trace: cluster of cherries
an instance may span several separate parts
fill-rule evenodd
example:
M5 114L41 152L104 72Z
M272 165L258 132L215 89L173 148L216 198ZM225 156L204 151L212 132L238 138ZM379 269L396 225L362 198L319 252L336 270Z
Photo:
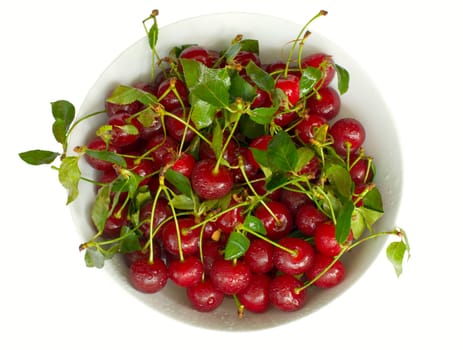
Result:
M141 248L124 254L129 270L129 282L140 292L153 293L160 291L169 280L186 290L186 295L194 309L204 312L216 309L226 297L233 297L241 311L263 312L272 306L285 311L299 310L306 302L306 286L313 285L319 288L331 288L344 281L345 271L342 260L335 259L352 236L344 243L336 241L334 221L328 213L314 203L306 193L291 185L275 186L268 191L264 169L253 155L253 149L265 151L277 133L283 129L298 147L312 148L316 131L325 126L329 127L327 137L329 144L342 159L351 159L347 164L357 195L372 181L371 160L364 157L361 148L365 138L364 127L354 118L333 119L338 115L341 105L339 92L330 84L337 73L332 57L321 52L302 57L297 67L288 67L283 61L263 65L258 54L242 50L234 56L232 66L221 58L221 53L198 46L190 46L183 49L174 60L170 59L170 68L160 73L153 81L134 84L133 87L155 97L156 103L150 106L139 101L123 104L106 101L107 121L99 134L86 145L87 149L111 152L125 159L127 166L123 168L108 159L100 159L86 154L86 162L99 171L98 188L110 183L129 173L138 175L140 189L149 194L142 199L131 197L132 191L114 190L108 207L109 211L100 240L115 240L129 228L137 233ZM275 89L281 90L285 97L269 125L262 129L267 131L253 137L248 133L242 134L240 127L223 129L223 149L219 152L212 150L213 127L197 128L190 116L193 100L183 76L181 59L194 60L207 67L237 69L240 75L254 87L256 92L249 108L272 107L272 95L254 84L244 69L251 61L275 80ZM191 184L192 194L198 201L194 207L178 205L172 199L182 192L165 178L167 171L174 171ZM225 260L224 251L229 238L236 230L245 234L250 242L243 256ZM316 153L295 176L304 177L312 183L324 181L321 155ZM310 66L319 69L322 75L310 94L301 99L300 94L301 71ZM257 218L265 229L265 234L240 231L248 214ZM149 125L138 118L150 109L156 116ZM216 118L223 117L218 110Z

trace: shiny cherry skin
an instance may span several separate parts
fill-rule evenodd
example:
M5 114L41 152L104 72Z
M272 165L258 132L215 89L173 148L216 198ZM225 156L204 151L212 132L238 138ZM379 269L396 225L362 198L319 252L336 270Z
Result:
M151 217L153 217L153 221L152 226L154 231L161 223L172 215L172 211L170 206L165 198L159 197L157 201L155 206L153 215L152 216L153 206L153 200L150 200L144 204L140 209L139 215L139 219L142 223L139 229L143 234L145 238L149 239L150 237Z
M329 85L332 81L336 72L334 62L331 56L324 53L319 52L307 56L301 59L301 64L302 68L311 67L317 68L321 70L322 74L321 85L319 82L316 86L316 88L325 87Z
M309 144L314 137L317 128L328 123L326 119L320 115L314 114L308 114L295 126L294 130L295 134L301 142L305 144Z
M175 162L172 166L171 169L176 171L189 178L190 177L196 162L195 158L190 153L184 152L183 152L180 156Z
M216 161L209 159L203 159L196 162L191 175L191 184L194 191L199 197L205 200L222 198L230 192L234 184L232 172L227 168L221 165L218 168L216 173L215 170Z
M266 311L269 307L270 303L269 290L271 279L267 274L252 274L250 282L244 290L237 294L237 298L246 310L256 313L261 313Z
M279 239L285 236L292 230L293 226L293 219L291 213L286 206L284 206L281 202L275 201L271 201L266 203L267 206L275 216L272 215L264 205L260 204L255 210L254 214L257 218L261 220L266 230L268 238L273 240L275 239ZM278 219L277 221L275 217Z
M288 99L288 101L291 106L295 106L299 100L300 94L299 81L299 77L289 73L286 77L282 77L278 78L275 84L275 88L281 89Z
M227 295L231 295L239 293L247 287L251 279L251 270L242 260L234 261L221 259L217 259L213 264L210 273L210 278L213 284L218 290Z
M169 263L168 268L168 275L171 280L177 285L186 288L193 286L201 281L204 270L203 265L199 257L193 256L187 256L183 261L179 260L174 260Z
M295 252L295 255L279 248L274 248L273 261L276 268L282 272L291 275L296 275L307 271L311 266L314 260L315 253L311 244L300 238L290 237L284 237L277 242L281 245Z
M336 117L339 113L341 105L341 102L339 94L336 90L328 86L329 87L322 88L318 90L318 95L314 95L307 99L306 106L310 114L317 114L323 117L328 121L329 121Z
M297 293L296 288L302 287L303 283L294 276L285 274L281 274L274 277L270 284L269 289L269 294L270 302L277 308L283 311L295 311L301 309L305 305L306 301L306 290L304 289Z
M344 280L345 276L345 269L343 264L340 260L336 261L332 267L330 267L324 274L323 271L333 262L333 258L319 253L315 255L314 262L310 268L306 271L307 280L310 281L316 278L318 278L314 283L314 285L320 288L331 288L339 284ZM323 273L320 277L319 275Z
M355 164L351 168L349 172L353 181L356 185L368 183L372 181L374 172L372 162L365 158L362 158L355 162Z
M138 120L127 113L117 113L108 119L107 124L112 127L111 134L110 143L117 147L123 147L134 143L138 140L140 136L143 131L143 126Z
M296 225L300 232L307 236L313 236L316 228L320 224L328 220L328 219L313 203L308 203L301 206L298 210L296 215L295 220Z
M95 137L87 144L87 148L91 150L100 151L107 151L116 153L119 149L115 146L110 144L108 145L99 137ZM109 171L113 170L113 163L95 158L85 153L84 157L89 165L95 169L103 171Z
M167 111L172 111L178 108L181 108L188 105L188 91L184 82L178 79L173 78L164 80L160 83L155 94L158 98L162 98L160 101L161 103ZM172 91L167 92L171 87L172 85Z
M314 236L314 241L317 251L325 255L330 257L334 257L340 253L343 247L337 242L335 233L336 229L334 224L331 220L318 225L315 231ZM352 231L347 240L349 241L353 239Z
M271 244L261 239L253 239L250 244L248 249L245 254L243 259L253 273L262 274L270 272L274 268L273 258L274 246Z
M357 120L353 118L343 118L338 120L330 127L329 132L333 138L333 147L339 155L344 156L348 154L348 150L352 153L356 153L364 143L366 137L366 133L364 128L362 124Z
M201 312L210 312L218 308L222 303L224 299L225 295L221 292L215 287L210 279L206 279L186 289L186 293L192 307L194 309Z
M193 45L186 48L180 53L179 58L182 59L189 59L194 60L203 64L209 67L211 67L214 61L213 56L210 51L203 47L197 45Z
M151 263L145 260L138 260L131 264L129 271L129 278L130 282L134 288L144 293L155 293L161 290L167 284L168 276L167 268L163 260L159 258L154 258L154 261Z
M178 234L180 234L181 248L184 256L193 255L199 251L199 244L201 228L200 227L191 229L196 223L193 217L182 217L178 219L179 232L177 233L176 225L173 219L171 220L164 225L162 229L162 240L164 248L170 253L175 256L179 256L179 251Z

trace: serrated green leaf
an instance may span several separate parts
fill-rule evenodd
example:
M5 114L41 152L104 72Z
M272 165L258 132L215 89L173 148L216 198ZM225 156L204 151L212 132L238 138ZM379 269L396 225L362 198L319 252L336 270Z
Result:
M215 107L208 103L193 96L192 106L190 111L192 120L195 126L199 130L208 127L212 124L216 116L217 111L217 107Z
M368 229L372 232L373 232L373 230L372 226L383 216L383 212L370 209L369 209L365 207L360 207L356 208L356 211L361 214L364 219L366 225Z
M267 192L268 191L272 191L278 187L279 187L288 182L289 178L287 173L276 172L272 172L270 176L267 176L266 185Z
M246 51L255 53L255 54L259 55L259 41L254 39L244 39L240 41L241 49L242 51Z
M393 242L389 244L386 251L387 257L392 264L396 273L396 274L398 278L401 274L403 270L403 261L405 253L407 250L406 244L402 241L398 241L400 242Z
M124 158L116 153L111 151L86 149L85 153L92 157L96 159L107 161L111 163L116 164L123 168L127 168L127 164Z
M284 131L280 131L280 132L274 135L269 143L267 151L267 156L270 164L271 169L283 172L287 172L292 171L296 168L298 160L297 157L297 149L295 144L289 135L289 134Z
M250 214L248 215L247 215L243 223L243 227L251 231L256 232L263 235L266 235L267 233L264 225L260 219Z
M246 73L256 85L260 88L265 91L272 91L275 87L275 81L270 74L269 74L264 70L255 64L255 62L251 60L246 67Z
M203 64L195 60L187 59L181 59L181 63L184 71L185 81L188 88L191 94L195 95L200 99L214 106L223 108L229 106L229 89L231 84L227 69L223 68L216 69L214 68L209 68Z
M379 212L383 213L384 212L381 193L380 193L379 189L375 187L369 191L368 192L364 197L363 200L363 206L366 208Z
M58 176L60 182L68 191L67 205L76 199L79 193L78 186L80 180L81 172L78 166L79 157L67 157L62 160L60 167Z
M258 107L253 109L249 111L249 116L252 121L258 124L263 125L267 125L271 123L274 118L276 113L279 107L273 106L270 107Z
M157 98L153 95L147 92L134 87L124 85L120 85L114 89L110 97L108 97L106 101L112 103L123 105L130 104L136 101L138 101L145 105L153 104L157 102Z
M314 67L308 66L303 71L299 82L300 92L300 96L298 97L303 97L305 96L312 91L315 86L320 80L322 77L322 73L320 69Z
M266 134L265 123L264 124L258 123L252 120L249 115L245 114L243 115L242 115L239 122L240 132L242 135L251 139L254 139L260 136L262 136Z
M335 68L337 73L338 85L338 91L339 91L341 95L347 92L349 87L350 80L350 76L348 71L344 68L341 66L337 64L335 64Z
M91 218L93 223L99 232L102 232L105 224L110 214L110 207L111 184L107 184L99 188L92 207L91 214Z
M105 258L101 252L94 247L90 247L86 249L84 260L85 259L86 267L91 267L102 268L104 265Z
M262 167L270 167L270 163L269 161L268 154L267 150L261 150L256 148L250 147L251 152L256 162Z
M240 97L244 101L248 102L252 102L256 95L256 88L247 82L240 74L236 73L231 76L230 85L230 89L229 91L231 100L233 101Z
M233 231L230 235L226 244L224 254L224 259L229 260L236 259L244 255L248 249L250 244L250 240L242 233L235 231Z
M187 196L191 198L193 193L190 181L187 177L180 173L170 168L166 171L165 176L166 180L182 193Z
M331 164L325 168L325 176L326 176L336 192L338 194L344 198L347 199L352 197L353 183L349 172L342 166L335 164Z
M120 235L122 238L119 248L119 253L125 254L128 253L140 250L141 248L140 242L138 237L134 230L127 226L123 226L121 229L121 233Z
M358 210L360 208L355 208L352 214L351 227L352 232L353 234L353 238L356 239L360 238L364 232L366 228L366 225L364 217L362 213Z
M177 209L182 210L193 210L194 208L195 203L192 197L188 196L184 194L179 194L181 195L176 195L172 197L171 202L173 206Z
M335 231L336 241L341 244L345 242L349 236L351 228L352 213L353 213L355 207L351 199L344 202L339 211L336 218L336 229Z
M36 150L32 150L24 152L19 153L19 157L25 162L31 165L37 165L50 164L61 154L59 153L45 150L41 150L37 149Z
M72 103L69 102L64 100L59 100L51 103L52 110L52 114L56 121L57 120L62 120L66 130L68 129L75 117L75 108Z
M301 171L303 167L307 165L312 159L315 155L315 153L311 148L307 147L301 147L297 149L297 158L298 160L295 168L294 171L297 172Z

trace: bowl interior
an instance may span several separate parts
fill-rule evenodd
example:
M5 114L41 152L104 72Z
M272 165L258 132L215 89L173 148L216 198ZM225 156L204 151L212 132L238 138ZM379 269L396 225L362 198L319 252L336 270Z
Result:
M376 225L376 230L386 230L394 227L401 194L402 176L402 163L398 139L393 120L376 87L355 61L341 47L314 32L305 45L305 53L321 51L332 55L335 61L350 72L350 89L342 98L342 107L339 117L353 116L363 123L367 133L365 148L367 153L375 158L377 169L376 183L383 195L385 214ZM103 268L121 284L131 295L162 314L198 327L225 330L254 330L273 327L306 317L336 298L353 285L371 265L379 253L383 251L385 239L377 239L357 248L344 261L346 265L346 279L342 284L329 290L319 291L310 287L307 305L303 309L293 313L284 313L273 309L263 314L248 314L242 319L237 318L234 304L231 298L215 311L210 313L198 313L189 306L184 290L169 283L162 292L152 295L139 293L130 286L126 278L127 268L121 261L114 259ZM259 39L261 60L266 63L281 59L285 60L291 42L297 35L302 26L281 19L257 14L241 13L226 13L196 17L171 24L160 29L157 50L161 56L166 55L172 47L184 44L198 44L209 48L224 49L237 34L241 34L246 38ZM150 51L146 38L142 38L127 49L104 71L90 90L79 111L79 117L103 109L105 97L117 85L149 80L150 74ZM74 223L83 242L94 234L90 218L90 211L94 197L93 185L81 182L79 197L70 207ZM70 141L71 147L84 144L93 136L95 131L104 121L98 118L93 118L78 127ZM83 174L91 178L95 176L95 171L82 162Z

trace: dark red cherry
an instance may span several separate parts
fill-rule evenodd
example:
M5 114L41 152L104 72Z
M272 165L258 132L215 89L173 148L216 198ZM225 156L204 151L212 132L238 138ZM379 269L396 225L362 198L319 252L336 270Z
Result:
M303 205L309 203L310 201L309 197L304 193L294 191L290 188L283 188L281 192L279 201L290 211L294 217L297 213L298 209Z
M261 66L261 62L260 58L256 53L248 51L240 51L235 57L234 59L235 63L239 64L243 67L246 67L252 60L257 66Z
M316 249L321 253L325 255L330 257L334 257L340 253L343 247L337 242L336 237L336 229L334 223L330 221L319 224L317 227L314 234L314 241ZM347 240L352 240L353 237L351 232Z
M266 273L271 271L274 267L273 260L273 253L274 249L273 245L261 239L255 239L251 241L251 242L249 247L244 256L244 261L249 267L253 273Z
M111 126L111 134L110 143L117 147L121 147L126 146L132 144L139 139L140 136L143 131L143 125L139 122L137 118L132 117L130 114L121 112L123 113L118 113L109 118L107 124Z
M223 232L229 234L234 230L236 226L244 222L244 210L243 206L236 206L236 201L232 200L229 207L234 209L228 210L224 213L217 219L216 224L217 228Z
M129 157L125 158L127 165L127 169L143 178L140 183L139 186L147 185L153 175L157 169L155 164L152 160L147 158L141 159L136 159Z
M214 55L208 50L200 46L194 45L186 48L180 53L179 58L182 59L189 59L197 61L209 67L213 65L214 59Z
M362 124L357 120L353 118L343 118L336 121L331 127L329 131L333 138L333 146L337 153L342 156L346 155L349 148L350 153L354 153L358 151L363 144L365 140L366 135L365 130Z
M151 154L155 162L157 169L167 164L175 159L177 155L179 144L178 146L178 142L168 135L158 134L149 140L147 147L148 150L151 150Z
M127 205L123 207L121 203L117 203L109 216L106 220L104 226L103 232L103 236L109 238L114 238L120 236L120 231L122 227L128 225L129 222L128 217L128 207Z
M156 205L153 212L153 200L150 200L143 205L140 209L139 215L139 219L141 223L140 230L147 239L151 238L150 237L150 228L152 227L154 231L161 223L172 215L172 212L170 206L165 198L159 197L156 203ZM152 218L152 223L150 222Z
M193 139L196 134L189 126L194 127L194 124L191 119L188 122L187 117L189 112L189 108L185 109L179 108L175 108L171 113L180 119L175 119L174 117L167 115L165 118L166 128L169 135L177 141L180 142L183 140L188 143Z
M196 161L194 157L189 153L183 152L180 156L175 162L172 166L172 169L176 171L189 178L191 175L194 166Z
M328 121L329 121L337 116L340 110L341 104L339 93L334 89L328 86L329 87L322 88L318 90L318 95L314 95L307 99L306 107L308 108L310 114L317 114L323 117Z
M315 257L314 262L311 266L306 273L307 279L310 281L316 278L318 278L314 283L314 285L320 288L330 288L335 286L339 284L344 280L345 274L345 270L344 266L340 260L336 261L332 267L330 267L325 273L324 270L333 262L333 258L326 256L322 254L316 254ZM318 275L322 274L321 277Z
M296 105L299 100L300 94L299 81L299 77L293 74L289 74L285 77L281 77L276 80L275 88L281 89L288 99L289 104L292 106Z
M323 125L327 124L327 120L323 117L316 114L308 114L295 126L294 131L295 135L305 144L310 144L311 140L314 136L317 128Z
M230 192L233 186L233 175L229 169L221 165L217 168L217 172L215 172L216 161L211 159L202 159L195 164L191 176L191 184L193 189L198 196L205 200L221 198Z
M355 184L363 184L371 182L374 174L373 163L366 158L361 158L352 166L350 170L350 174L352 179Z
M95 137L87 144L87 148L91 150L100 151L107 151L117 153L118 150L116 146L110 144L108 145L99 137ZM89 156L86 152L84 156L89 165L98 170L105 171L109 171L113 170L113 163Z
M297 227L304 235L309 236L313 236L316 228L320 224L328 219L315 205L311 203L307 203L299 207L296 215L295 222Z
M275 239L279 239L285 236L292 230L293 226L293 219L291 213L285 205L280 202L276 201L271 201L266 203L266 207L261 203L255 210L254 214L257 218L261 220L266 230L268 238L273 240Z
M290 237L285 237L277 241L280 245L293 251L295 253L289 253L289 252L279 248L274 248L273 260L274 266L281 272L292 275L296 275L307 271L314 261L314 250L311 244L300 238Z
M322 73L322 78L319 84L316 85L316 88L325 87L329 85L333 79L336 71L334 63L332 57L324 53L315 53L305 57L301 61L301 65L303 69L309 66L320 69Z
M162 231L162 240L164 248L170 253L175 256L179 256L179 237L180 237L182 253L186 256L196 254L199 250L199 244L201 228L200 227L192 229L192 228L196 223L193 217L183 217L177 219L178 223L179 231L177 231L176 225L174 220L171 220L164 225Z
M131 264L129 271L129 278L130 282L134 288L142 292L147 293L155 293L161 290L166 284L168 279L168 275L167 268L164 262L159 258L155 258L151 264L149 261L139 260Z
M186 293L192 307L196 310L202 312L209 312L214 310L219 307L222 303L224 299L224 293L220 292L213 284L210 279L206 279L186 289Z
M168 268L168 275L171 280L176 284L182 287L187 288L193 286L201 281L202 276L203 272L203 265L201 261L198 257L194 256L187 256L183 261L179 260L174 260L169 263Z
M237 298L246 310L256 313L261 313L267 310L270 304L269 290L271 279L268 275L264 274L253 274L250 281L248 285L244 290L237 294Z
M299 291L296 289L302 287L303 283L294 276L285 274L281 274L274 277L270 284L269 289L269 297L272 304L277 308L283 311L295 311L301 309L305 305L306 301L306 290L304 289Z
M251 272L249 267L243 262L239 260L235 261L220 259L216 259L213 264L210 273L210 278L213 284L218 290L227 295L231 295L239 293L247 287L251 279Z
M188 105L188 91L184 83L181 80L174 78L164 80L160 83L157 89L156 94L162 104L167 111L172 111L175 109L184 107ZM168 92L166 92L170 89L173 89Z

